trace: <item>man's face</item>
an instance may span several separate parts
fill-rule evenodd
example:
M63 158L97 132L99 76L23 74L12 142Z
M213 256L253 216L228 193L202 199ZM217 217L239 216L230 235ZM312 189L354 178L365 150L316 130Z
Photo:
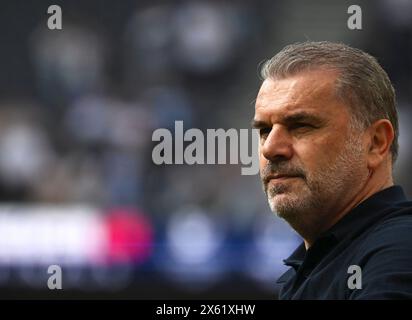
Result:
M260 132L259 158L262 183L272 210L292 224L320 224L343 207L360 188L356 188L366 181L368 174L366 159L361 131L352 128L349 108L336 96L335 83L337 73L333 71L317 70L299 73L293 76L278 80L267 79L262 84L256 102L254 125Z

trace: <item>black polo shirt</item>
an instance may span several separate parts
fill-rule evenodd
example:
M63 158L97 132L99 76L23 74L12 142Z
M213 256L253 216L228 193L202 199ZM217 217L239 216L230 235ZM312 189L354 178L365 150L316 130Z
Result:
M412 202L407 201L401 186L392 186L375 194L354 208L326 232L322 234L307 251L302 243L284 263L291 268L278 279L277 283L282 285L279 295L279 299L412 299Z

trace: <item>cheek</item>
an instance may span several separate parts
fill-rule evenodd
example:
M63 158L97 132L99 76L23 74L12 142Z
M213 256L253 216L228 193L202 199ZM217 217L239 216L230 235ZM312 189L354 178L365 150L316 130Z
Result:
M308 139L304 141L300 141L295 144L295 155L299 161L304 167L308 172L313 171L319 170L319 167L323 167L329 164L335 160L338 154L342 147L340 141L331 137L323 137L325 138Z

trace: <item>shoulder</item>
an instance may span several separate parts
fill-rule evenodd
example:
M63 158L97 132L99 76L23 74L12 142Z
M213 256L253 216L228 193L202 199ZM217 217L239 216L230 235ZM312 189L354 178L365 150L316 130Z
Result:
M361 244L357 253L358 257L358 261L362 271L362 278L363 286L362 290L356 290L350 294L350 299L412 299L412 209L410 208L399 214L390 215L383 220L376 223L369 233L364 236Z
M379 221L375 225L366 236L364 240L364 246L369 246L372 248L378 247L399 246L406 246L412 250L412 207L405 207L398 210Z

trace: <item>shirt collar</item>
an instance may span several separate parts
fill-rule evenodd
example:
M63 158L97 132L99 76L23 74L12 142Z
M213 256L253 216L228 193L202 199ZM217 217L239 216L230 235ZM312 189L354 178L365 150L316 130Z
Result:
M362 202L348 213L327 231L320 236L316 242L327 241L331 244L334 242L338 242L347 237L353 237L366 227L370 225L370 223L378 220L388 214L395 203L403 202L406 201L406 197L401 187L396 185L385 189L378 192ZM305 258L307 251L303 242L302 242L292 254L287 259L283 260L284 264L293 268L284 273L278 280L277 283L281 283L287 281L293 274L293 269L296 271L302 264Z
M283 261L285 265L293 267L295 270L302 264L306 251L306 249L304 243L302 242L296 249L288 258L283 260Z

